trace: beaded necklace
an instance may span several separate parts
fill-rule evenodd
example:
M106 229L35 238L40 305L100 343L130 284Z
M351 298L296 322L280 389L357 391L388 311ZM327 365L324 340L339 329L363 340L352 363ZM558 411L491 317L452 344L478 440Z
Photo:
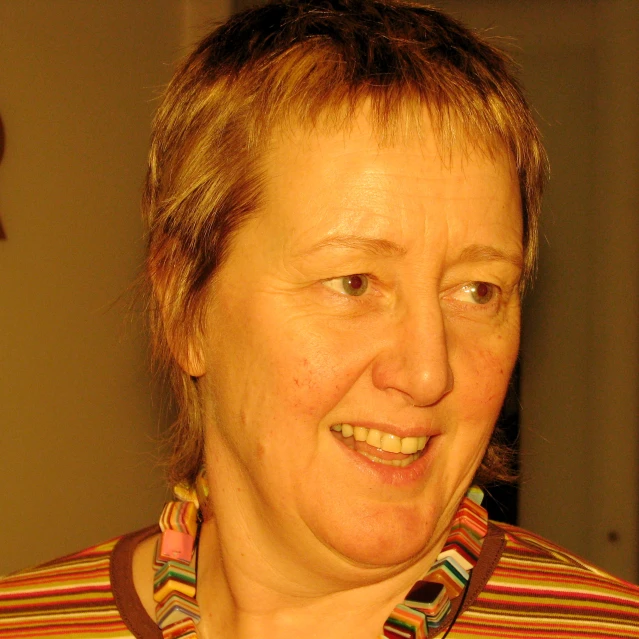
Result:
M444 625L453 600L464 591L470 578L470 573L478 560L487 530L488 515L481 503L484 493L477 487L471 487L462 501L453 521L448 538L428 573L414 585L403 602L395 606L385 623L378 639L425 639ZM197 541L199 529L199 504L202 500L179 489L177 495L190 501L174 501L166 504L160 518L161 536L157 543L154 561L154 599L156 603L156 620L165 639L197 639L197 625L201 618L196 596L197 560Z

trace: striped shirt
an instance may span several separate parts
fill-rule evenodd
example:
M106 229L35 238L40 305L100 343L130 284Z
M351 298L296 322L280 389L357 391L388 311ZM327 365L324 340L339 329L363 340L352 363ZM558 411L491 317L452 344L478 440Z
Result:
M589 563L536 535L519 528L502 524L491 524L478 564L473 571L467 591L455 601L447 622L434 636L442 636L452 621L448 639L469 639L478 637L512 639L639 639L639 588L605 573ZM140 638L161 639L162 635L152 619L146 613L134 589L131 570L133 551L140 542L159 531L156 526L93 547L78 553L0 579L0 639L59 637L75 639Z

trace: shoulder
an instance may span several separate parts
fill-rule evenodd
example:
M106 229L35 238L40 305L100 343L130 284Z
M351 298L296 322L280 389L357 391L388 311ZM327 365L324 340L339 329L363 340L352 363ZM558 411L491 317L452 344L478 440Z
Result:
M517 527L503 524L494 524L495 528L503 535L502 551L491 575L474 604L462 617L469 628L492 628L492 634L486 636L520 639L525 637L604 638L639 638L639 588L613 576L557 545L533 533Z
M129 535L119 537L45 564L0 578L0 638L27 637L93 637L128 638L132 636L118 606L118 594L114 585L114 572L122 572L122 560L118 569L114 556L119 555L126 562L127 546L133 547L140 537L152 533L154 528Z
M503 530L506 544L498 568L504 575L521 582L529 580L540 580L544 582L552 582L555 577L560 578L564 588L571 590L576 589L582 590L595 586L615 592L622 596L626 595L635 605L639 605L639 587L616 577L599 568L593 564L556 544L536 534L521 528L505 524L497 524L497 527ZM558 583L557 588L562 588Z

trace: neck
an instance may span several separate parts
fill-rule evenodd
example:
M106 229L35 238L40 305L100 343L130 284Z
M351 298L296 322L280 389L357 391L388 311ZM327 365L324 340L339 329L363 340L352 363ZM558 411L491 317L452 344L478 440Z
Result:
M403 598L414 583L428 571L445 540L447 529L442 532L427 554L405 566L393 567L356 566L322 546L319 555L324 557L320 562L308 561L308 556L283 560L281 549L275 546L266 534L260 538L253 529L249 537L235 527L232 533L221 528L213 518L202 524L199 546L198 577L198 599L202 616L198 631L203 639L246 639L265 635L272 639L285 639L298 635L303 627L305 636L320 639L376 639L380 634L383 625L396 603Z

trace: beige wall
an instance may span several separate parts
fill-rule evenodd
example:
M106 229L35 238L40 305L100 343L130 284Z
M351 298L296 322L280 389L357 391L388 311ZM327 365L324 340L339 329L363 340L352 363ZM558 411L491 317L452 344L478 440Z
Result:
M130 313L130 287L137 275L143 248L138 204L155 96L170 74L173 62L198 33L201 21L225 12L225 3L169 0L142 2L135 0L0 0L0 111L6 127L6 155L0 169L0 212L9 239L0 243L0 543L0 574L156 521L164 496L163 476L158 464L159 410L151 402L147 359L140 327L140 303Z

